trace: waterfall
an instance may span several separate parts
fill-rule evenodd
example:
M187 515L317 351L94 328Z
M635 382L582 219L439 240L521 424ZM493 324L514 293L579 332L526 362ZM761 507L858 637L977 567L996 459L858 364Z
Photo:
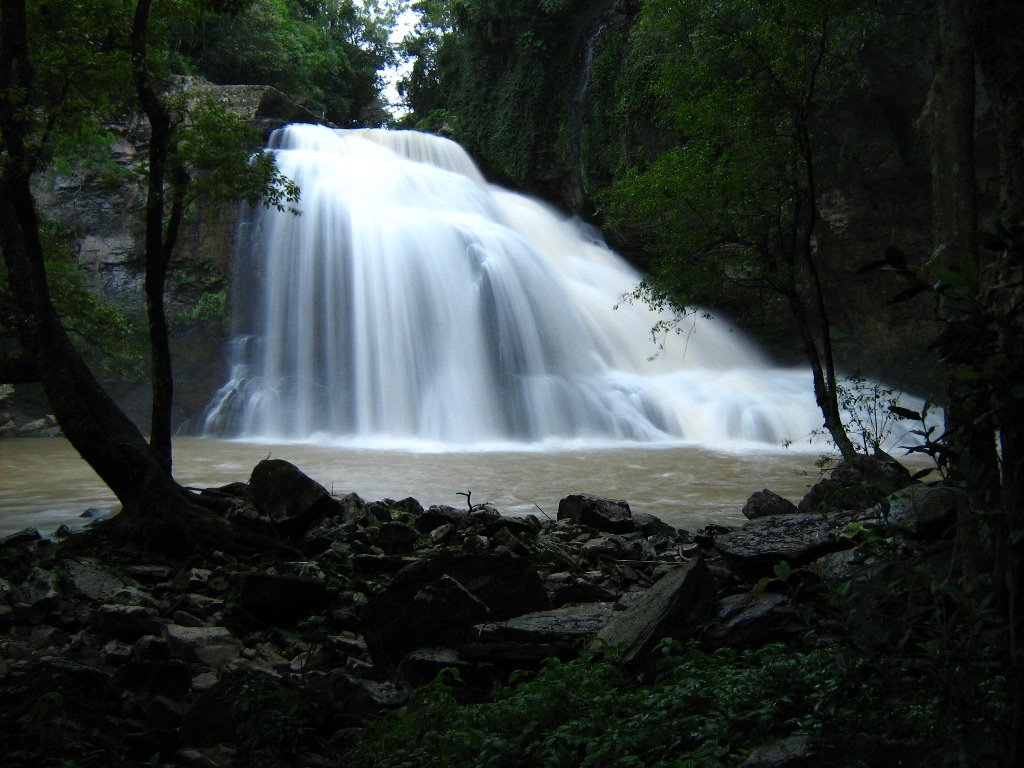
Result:
M343 441L348 445L479 447L516 444L571 445L692 442L717 447L779 446L788 439L803 442L820 423L808 371L773 368L755 346L721 320L687 317L685 333L669 336L661 353L650 337L659 316L644 306L620 302L640 276L590 229L531 199L488 184L459 145L440 137L412 132L334 129L294 124L276 133L270 145L281 171L301 186L300 214L255 210L242 235L234 282L230 378L211 401L203 418L203 434L269 440Z

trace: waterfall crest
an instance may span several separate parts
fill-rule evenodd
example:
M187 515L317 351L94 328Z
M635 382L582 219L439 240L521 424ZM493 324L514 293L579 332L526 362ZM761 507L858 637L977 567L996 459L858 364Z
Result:
M270 145L281 171L300 185L300 215L256 210L242 235L234 283L230 378L211 401L203 418L203 434L269 440L338 440L350 445L482 447L492 444L589 444L694 442L716 447L780 446L784 440L804 440L820 423L807 372L770 367L758 349L721 321L693 317L684 335L670 338L660 355L650 336L658 316L642 305L618 304L640 276L587 229L538 202L488 184L464 151L448 139L416 132L336 129L294 124L276 133Z

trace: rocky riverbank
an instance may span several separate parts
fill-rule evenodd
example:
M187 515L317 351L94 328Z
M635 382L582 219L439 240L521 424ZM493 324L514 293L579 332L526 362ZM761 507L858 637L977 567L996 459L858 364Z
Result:
M713 526L692 533L671 527L653 516L631 512L627 502L574 494L562 499L556 519L505 516L489 505L422 507L415 499L366 501L352 494L337 499L286 461L268 459L255 467L249 482L203 492L218 501L234 528L276 537L290 554L230 555L231 550L198 552L178 562L140 560L98 548L86 555L27 530L0 542L0 743L6 765L337 765L375 715L404 706L412 688L429 682L443 669L458 669L467 701L482 700L514 670L535 669L548 657L571 658L580 648L617 646L628 664L642 672L662 638L697 639L707 647L755 648L770 641L801 643L807 616L828 589L793 589L801 581L824 585L871 581L855 578L877 555L863 542L885 540L886 557L913 563L945 548L959 497L940 485L916 484L896 462L875 459L858 466L840 465L796 506L766 490L752 495L743 512L751 521L737 529ZM803 765L814 751L814 742L802 740L779 763L777 746L750 754L747 765Z

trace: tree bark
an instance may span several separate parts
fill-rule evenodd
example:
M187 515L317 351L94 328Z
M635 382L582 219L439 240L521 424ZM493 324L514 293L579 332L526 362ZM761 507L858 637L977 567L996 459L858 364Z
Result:
M994 285L1003 286L1000 304L995 308L997 348L1005 360L1001 380L1003 391L994 392L993 403L1000 440L1001 474L1000 503L1004 517L999 544L1003 555L1000 560L1006 595L1010 691L1012 706L1009 765L1024 765L1024 604L1024 428L1024 400L1011 390L1024 380L1024 270L1024 232L1012 228L1024 226L1024 35L1024 4L1017 0L971 0L973 44L985 87L991 102L996 125L999 156L999 216L1011 230L1006 249L995 268Z
M133 78L138 98L150 123L149 159L145 213L145 290L151 354L152 397L150 435L150 444L168 475L172 470L171 422L173 399L173 376L169 338L169 331L164 302L166 278L173 246L181 219L182 200L180 194L173 196L171 217L165 234L165 191L168 168L168 156L172 140L172 117L152 80L147 57L147 37L151 0L138 0L133 21L130 46Z
M2 0L2 33L0 55L0 128L4 152L0 174L0 243L12 292L24 320L19 329L22 347L30 356L57 420L66 437L123 504L121 524L149 516L155 510L182 512L193 508L184 489L174 482L139 430L108 395L89 370L67 336L49 294L39 222L30 184L33 162L28 148L29 124L34 114L26 105L32 104L33 76L29 52L25 0Z

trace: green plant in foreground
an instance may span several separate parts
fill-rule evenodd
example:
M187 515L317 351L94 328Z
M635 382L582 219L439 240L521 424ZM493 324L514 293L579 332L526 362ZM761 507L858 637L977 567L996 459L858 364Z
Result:
M519 673L486 704L460 705L454 693L459 677L451 672L416 692L405 712L382 718L348 757L347 765L392 766L739 766L754 748L788 735L802 734L810 738L826 765L870 765L870 752L882 745L898 745L914 761L933 759L933 765L958 764L957 755L972 751L960 742L971 723L951 723L943 708L944 691L917 668L869 658L839 644L804 652L773 644L756 650L706 652L696 646L667 642L653 680L643 681L628 672L615 658L588 652L570 663L549 660L536 674ZM991 704L976 709L977 718L990 718L997 707ZM984 765L985 750L971 752L974 765ZM990 696L995 688L976 691L978 697Z

